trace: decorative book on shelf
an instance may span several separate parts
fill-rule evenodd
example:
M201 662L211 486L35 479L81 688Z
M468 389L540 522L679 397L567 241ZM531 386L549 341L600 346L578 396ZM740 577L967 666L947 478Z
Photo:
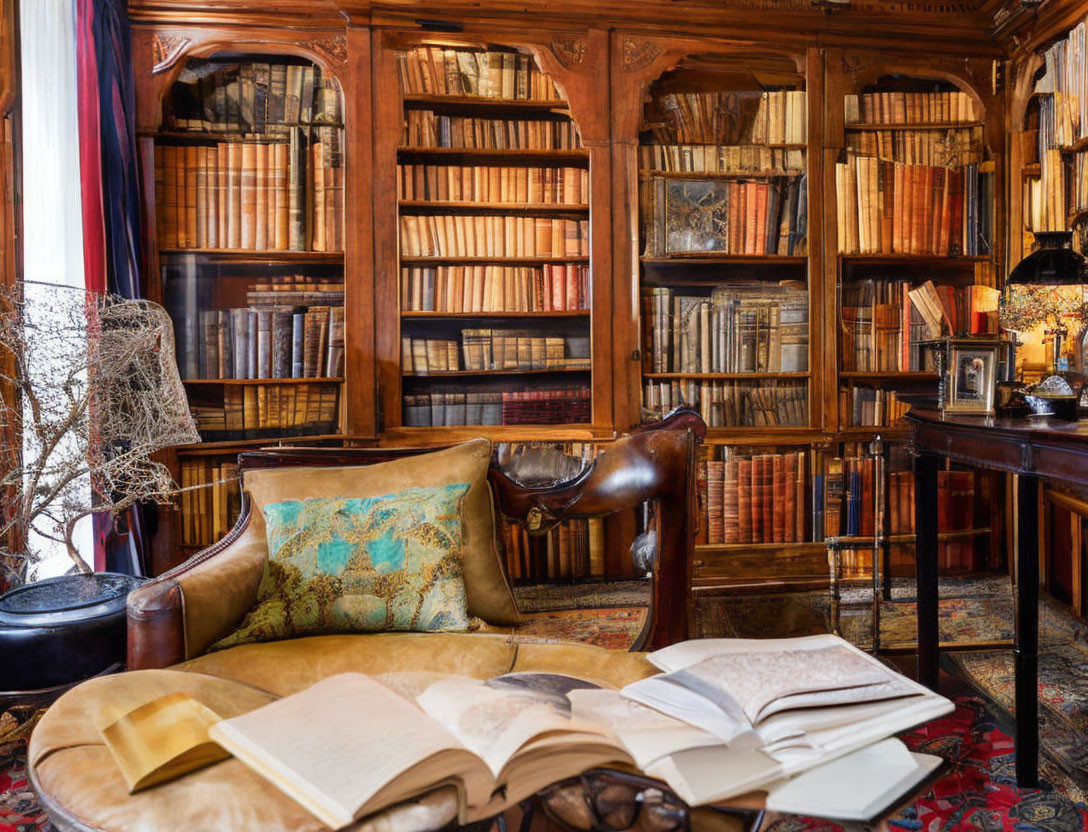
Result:
M918 372L933 371L931 359L921 343L946 333L967 334L994 334L997 330L998 290L975 284L964 286L936 285L928 279L916 285L916 280L867 279L843 284L841 288L841 370L848 372Z
M965 92L946 90L913 92L886 90L845 96L846 158L835 165L838 250L843 254L884 254L981 256L990 254L993 243L995 163L984 158L981 125L975 121L974 106Z
M586 424L592 421L590 374L592 367L588 160L579 131L558 89L527 54L504 48L479 49L433 45L403 50L397 55L405 119L398 155L401 346L401 421L406 426ZM453 114L444 98L456 99L461 110ZM475 325L454 320L459 317L482 318ZM456 384L441 377L457 375Z
M341 95L335 81L323 78L319 67L289 62L220 62L191 60L165 100L163 130L156 140L155 171L158 246L162 249L230 249L275 251L339 251L343 249L343 143Z

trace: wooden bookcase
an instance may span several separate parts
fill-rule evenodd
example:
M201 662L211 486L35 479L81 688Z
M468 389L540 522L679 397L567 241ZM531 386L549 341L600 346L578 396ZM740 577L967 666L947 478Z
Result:
M605 35L594 34L569 49L514 33L490 32L487 37L421 36L417 32L391 30L374 33L376 204L398 220L375 228L378 272L400 276L376 285L377 317L397 325L377 328L380 429L384 442L414 444L450 442L485 432L497 440L578 441L611 437L609 279L607 172L607 119L590 102L587 62L604 56Z
M815 37L835 21L806 11L790 33L772 31L749 10L740 30L657 19L653 36L604 17L590 22L560 4L533 29L511 8L482 16L451 3L450 20L419 20L403 10L350 11L345 18L277 3L256 11L238 0L185 27L153 5L138 2L134 46L141 159L146 194L155 194L155 143L188 141L163 120L171 90L193 62L249 60L311 65L340 90L343 129L343 250L319 252L176 251L159 239L155 199L147 199L145 254L149 297L165 301L174 262L225 283L230 271L244 266L253 282L277 274L310 274L344 281L344 364L335 425L315 436L231 437L167 455L178 473L184 460L221 472L241 448L274 441L436 446L483 434L498 442L579 443L596 448L654 413L656 390L695 387L681 400L705 408L711 426L703 451L703 470L724 470L734 462L768 469L770 537L754 543L703 528L691 574L701 592L752 584L827 585L825 536L812 494L829 461L850 459L876 434L902 439L896 427L855 425L839 411L841 389L908 391L932 386L930 374L843 364L841 286L929 277L938 285L998 284L1005 268L1004 96L990 84L996 48L963 23L928 43L941 53L923 58L896 40L900 19L822 44ZM968 130L994 180L993 247L982 256L838 250L836 166L883 126L845 123L846 96L907 90L963 92L972 107ZM660 235L648 246L655 190L673 201L710 195L722 202L752 196L757 217L762 201L804 207L806 235L761 246L752 239L703 250ZM697 313L687 340L709 340L711 313L722 323L728 304L755 303L767 323L793 300L803 300L807 319L794 308L787 363L768 330L756 361L718 353L709 363L682 354L654 363L653 289L671 292L662 310L674 314L679 296ZM573 380L589 389L588 412L550 424L546 412L523 424L467 424L484 416L454 398L422 405L423 397L560 387ZM605 575L618 578L637 520L627 516L606 527ZM716 132L677 135L687 124L665 116L698 100L726 115ZM554 220L584 231L584 250L536 248L536 233ZM788 409L756 417L750 404L776 388L804 391ZM515 240L514 251L466 248L479 226ZM698 387L735 390L749 403L731 417ZM517 551L519 577L537 579L548 553ZM177 523L163 523L159 564L176 561ZM527 356L496 363L507 337L527 340ZM562 267L562 300L544 289L544 265ZM190 382L194 404L209 400L225 382ZM777 534L773 511L776 459L784 514ZM776 117L751 134L761 106ZM792 521L787 532L786 479L792 479ZM245 304L245 291L236 291L221 308ZM915 22L904 37L938 29ZM905 133L948 128L912 123ZM479 292L466 304L466 284ZM222 512L222 498L204 513ZM519 221L526 240L516 248Z
M349 357L364 350L347 342L345 263L345 98L338 79L305 51L262 42L241 50L211 38L209 43L154 69L142 86L154 88L140 100L139 141L145 180L149 296L163 303L174 320L178 363L203 443L176 450L166 458L184 489L178 514L156 537L156 564L169 563L218 540L232 526L240 508L235 459L239 450L285 441L300 443L339 441L347 429L345 398L353 372Z

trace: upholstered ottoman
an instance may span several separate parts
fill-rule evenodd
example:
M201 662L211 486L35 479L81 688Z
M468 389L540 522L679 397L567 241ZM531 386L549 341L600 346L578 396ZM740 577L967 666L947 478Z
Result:
M135 707L165 694L180 691L192 695L225 718L250 711L335 673L353 671L376 675L406 693L431 681L436 673L455 673L481 678L523 670L560 672L618 686L657 672L641 654L612 651L587 645L518 643L502 635L431 634L376 634L323 636L241 646L203 656L166 669L140 670L89 680L62 696L45 714L31 737L28 762L34 787L58 829L115 832L213 831L296 832L324 829L323 824L239 761L231 759L131 796L100 734L100 729ZM389 810L359 823L359 828L391 830L437 829L454 818L456 802L451 793L435 792L414 803ZM381 674L408 673L395 679Z

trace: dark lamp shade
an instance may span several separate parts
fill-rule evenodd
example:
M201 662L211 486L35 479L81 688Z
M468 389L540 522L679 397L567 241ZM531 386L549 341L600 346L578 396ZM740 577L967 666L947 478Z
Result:
M1059 231L1057 232L1036 232L1035 237L1038 248L1018 263L1008 277L1007 284L1060 286L1088 283L1088 264L1083 256L1072 249L1072 231Z

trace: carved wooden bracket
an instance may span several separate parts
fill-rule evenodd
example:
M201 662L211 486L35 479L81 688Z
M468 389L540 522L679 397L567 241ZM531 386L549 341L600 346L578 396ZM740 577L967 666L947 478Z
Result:
M634 38L625 35L622 41L622 71L627 72L636 72L649 66L662 52L661 47L652 42Z
M157 74L170 69L177 61L192 42L192 38L179 36L156 33L152 38L151 44L152 52L152 73Z
M346 63L348 56L346 35L335 35L335 36L299 42L299 46L320 56L331 66L341 67Z
M582 38L574 36L556 36L551 41L550 47L560 64L567 69L571 69L584 61L586 50L586 43Z

